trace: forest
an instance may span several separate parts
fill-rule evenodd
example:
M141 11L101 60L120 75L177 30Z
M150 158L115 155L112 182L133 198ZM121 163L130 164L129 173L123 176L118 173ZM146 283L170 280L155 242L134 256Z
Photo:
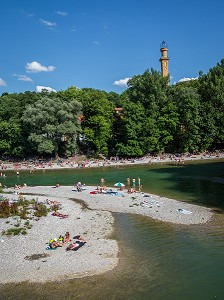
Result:
M79 89L73 86L64 91L50 92L44 90L40 93L27 91L23 93L3 93L0 97L0 158L25 158L39 156L46 158L69 157L78 154L83 154L91 156L99 156L140 157L148 154L171 153L201 152L207 150L223 149L224 143L224 58L217 65L209 70L207 74L200 72L197 79L170 85L168 77L162 77L161 73L153 69L147 70L142 74L134 76L129 80L127 89L121 94L88 88Z

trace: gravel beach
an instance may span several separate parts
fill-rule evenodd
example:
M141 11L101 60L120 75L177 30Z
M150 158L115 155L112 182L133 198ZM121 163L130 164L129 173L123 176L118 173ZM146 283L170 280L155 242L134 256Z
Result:
M37 199L42 202L46 203L47 199L51 201L60 201L61 205L60 212L68 215L68 218L62 219L49 213L46 217L43 217L38 220L32 220L32 228L28 230L27 235L20 235L9 237L1 234L5 230L15 224L16 220L12 218L6 219L0 219L0 238L1 268L0 283L7 283L27 281L32 282L61 281L68 279L98 274L111 270L118 264L118 254L119 250L117 241L111 238L113 232L114 222L112 212L129 213L144 215L156 220L166 222L186 225L207 223L212 217L211 209L150 194L138 193L128 194L127 190L122 191L118 191L118 195L112 194L89 194L96 189L89 186L81 192L78 192L75 187L69 186L61 186L57 188L46 186L36 186L34 187L24 187L19 190L20 194L27 199ZM78 234L82 235L88 242L77 251L65 251L66 245L55 250L47 250L48 241L52 238L64 235L66 231L69 231L72 237ZM17 197L15 194L4 194L10 199ZM75 200L74 199L82 200L85 205ZM13 188L6 190L14 192ZM114 193L118 189L113 188Z

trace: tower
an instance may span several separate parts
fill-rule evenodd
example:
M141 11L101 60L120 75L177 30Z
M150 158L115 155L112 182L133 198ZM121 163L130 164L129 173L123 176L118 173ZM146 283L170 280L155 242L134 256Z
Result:
M162 42L160 46L160 50L161 54L162 55L160 59L161 65L161 72L163 77L165 77L169 75L168 67L169 57L167 56L168 50L168 46L165 41L162 41Z

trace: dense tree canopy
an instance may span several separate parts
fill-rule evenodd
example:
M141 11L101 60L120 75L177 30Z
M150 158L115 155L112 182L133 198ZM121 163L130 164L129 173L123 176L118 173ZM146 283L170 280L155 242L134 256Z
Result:
M56 97L52 98L45 96L32 105L26 105L22 118L24 125L29 127L29 134L28 138L37 148L37 152L41 154L48 154L57 156L61 151L62 148L65 155L71 155L76 153L77 145L77 140L78 134L82 131L78 120L78 116L81 112L81 104L75 100L68 101L63 101Z
M223 147L224 139L224 59L214 67L210 69L206 75L201 75L198 80L199 84L199 92L202 98L202 108L203 122L202 126L203 128L202 133L202 137L207 146Z
M111 140L113 115L114 111L114 106L112 102L108 100L107 96L105 92L91 89L84 89L84 94L81 101L83 105L83 109L84 119L82 125L84 135L83 136L83 144L90 152L98 154L108 155L108 146Z
M89 88L79 89L75 87L69 87L66 91L50 92L44 91L40 93L33 92L15 93L11 94L5 93L0 96L0 156L24 157L33 155L52 156L70 156L78 152L93 155L117 155L125 157L143 156L149 153L176 152L186 152L203 151L207 149L222 149L224 144L224 60L222 60L206 74L199 73L198 79L171 85L169 85L169 78L165 78L158 72L154 70L146 70L143 74L132 77L128 82L128 88L121 94L97 90Z

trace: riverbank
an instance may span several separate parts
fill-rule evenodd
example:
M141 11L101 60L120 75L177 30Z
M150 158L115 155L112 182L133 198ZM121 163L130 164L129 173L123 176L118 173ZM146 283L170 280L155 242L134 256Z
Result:
M95 187L88 187L81 192L77 192L76 188L69 186L61 186L57 188L46 186L40 187L23 187L19 193L27 199L37 199L44 203L48 200L53 201L60 201L61 206L60 212L68 215L68 218L62 219L52 215L51 213L37 221L33 220L32 226L27 235L21 235L10 237L2 235L2 231L10 227L16 221L11 218L8 220L4 219L0 219L0 234L1 268L0 283L20 282L25 281L36 282L57 281L103 273L112 269L119 263L119 250L117 241L111 238L113 232L114 222L112 212L140 214L154 219L160 221L185 225L198 224L202 224L208 222L212 217L212 213L210 209L154 195L139 193L128 194L127 190L121 191L116 195L117 190L113 189L114 193L110 194L91 194L89 193L95 191ZM76 252L70 251L66 251L64 246L55 250L47 250L46 247L49 240L64 233L70 231L72 237L80 233L88 242ZM8 195L4 194L11 200L19 196L14 194ZM73 200L78 199L82 201L88 208L84 208L81 203ZM7 192L11 190L13 193L13 189L8 189ZM40 259L30 259L35 257Z
M84 157L80 156L76 156L72 158L68 159L59 159L56 161L42 161L41 159L25 160L18 162L12 162L2 161L0 162L1 176L4 176L4 171L9 170L15 170L17 173L21 170L28 170L33 173L35 170L52 169L62 169L85 168L100 167L111 166L148 164L163 163L184 164L185 161L195 161L205 159L219 159L224 158L224 152L213 152L211 153L203 153L194 155L188 154L175 155L173 154L166 154L158 156L147 156L139 158L131 159L121 159L116 157L109 159L88 159Z

